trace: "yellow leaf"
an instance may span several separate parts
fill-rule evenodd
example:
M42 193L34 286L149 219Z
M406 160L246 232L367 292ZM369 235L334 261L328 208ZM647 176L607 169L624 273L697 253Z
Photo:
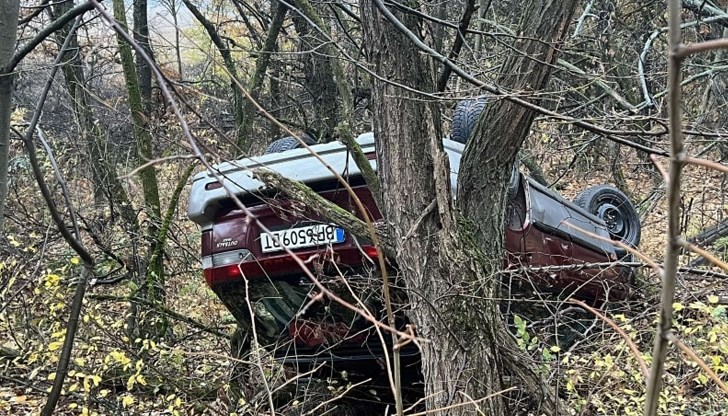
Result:
M77 257L74 257L70 259L71 264L76 265L78 265L80 261L81 260Z
M55 351L61 348L63 344L63 342L61 341L53 341L55 342L51 342L48 346L48 350L51 351Z
M675 312L680 311L685 308L684 307L681 303L676 303L678 302L674 303L673 304L673 308Z
M103 398L107 396L110 392L110 390L106 389L102 389L104 390L99 391L99 397Z
M128 390L132 390L134 386L136 376L134 375L132 375L128 380L126 384L127 391Z
M132 396L128 395L127 395L122 398L122 403L123 407L127 407L133 404L134 403L134 399Z
M8 240L12 246L17 248L18 247L22 244L18 242L13 235L8 235L7 240L8 238Z
M60 276L56 274L48 274L45 278L44 284L46 288L51 288L57 286L60 282Z
M556 345L550 347L550 351L554 353L557 353L561 351L560 347Z
M707 296L709 297L707 298L709 303L714 304L718 303L720 299L719 298L718 296L712 295L711 296Z
M80 358L75 358L74 361L78 366L84 366L85 364L85 359L78 357Z
M56 376L56 373L54 372L52 373L50 373L47 377L48 380L51 381L55 380Z

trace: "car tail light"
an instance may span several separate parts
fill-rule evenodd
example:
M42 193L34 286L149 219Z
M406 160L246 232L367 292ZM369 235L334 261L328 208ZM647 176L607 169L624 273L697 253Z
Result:
M238 280L244 276L250 279L262 278L272 276L288 275L292 273L301 273L300 265L295 258L287 254L283 254L261 259L255 259L250 251L246 249L240 249L204 256L202 258L202 264L206 281L210 287L220 283ZM353 248L337 251L336 258L344 264L356 265L361 264L362 254L376 260L378 253L376 247L369 245L361 246L361 251ZM309 265L311 257L319 257L321 252L300 254L300 260Z
M244 261L250 259L251 255L250 251L246 249L241 249L204 256L202 258L202 265L207 283L211 286L222 281L233 280L241 277L241 271L239 264Z
M378 256L378 252L376 247L374 246L367 245L362 247L364 254L373 259L376 259Z

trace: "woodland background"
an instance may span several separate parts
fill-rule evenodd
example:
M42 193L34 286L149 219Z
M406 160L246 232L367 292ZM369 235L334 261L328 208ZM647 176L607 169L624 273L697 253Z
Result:
M171 105L139 51L120 41L92 3L21 1L17 20L11 13L0 13L0 110L8 109L10 130L0 137L0 154L7 150L7 166L0 165L0 183L6 186L0 278L0 414L39 412L54 379L77 283L88 283L67 378L57 412L66 414L228 414L229 341L236 324L204 283L199 264L199 229L185 217L189 175L201 169ZM137 0L132 3L104 2L99 6L118 19L127 18L136 42L144 48L174 92L175 103L203 152L213 163L259 153L274 139L303 132L323 142L340 137L343 129L356 134L372 130L371 73L364 55L359 3L346 1L166 0L155 3ZM666 6L664 1L583 0L579 6L547 90L541 92L542 105L560 115L599 126L600 131L582 129L569 120L538 116L522 149L523 170L570 198L591 184L613 183L627 193L637 205L643 224L642 252L660 262L666 229L665 185L659 170L667 151L666 90ZM603 320L592 316L582 336L565 350L554 343L555 322L573 305L556 304L550 316L538 321L516 319L512 326L519 346L539 361L539 371L560 393L563 414L642 414L645 381L626 341ZM517 1L387 2L387 6L420 19L422 40L481 80L492 79L517 34L511 23L531 13ZM726 276L684 252L675 308L675 331L723 381L728 377L728 329ZM687 58L682 82L686 148L689 154L722 162L728 157L726 96L728 61L720 50ZM686 167L681 204L682 235L726 258L726 176L707 167ZM666 365L665 389L660 398L660 414L720 415L728 412L724 394L694 361L673 350ZM649 363L659 292L659 278L647 267L641 270L637 295L628 302L604 305L606 315L623 330ZM728 15L725 1L683 1L683 42L689 43L728 37ZM438 77L437 90L421 96L439 107L447 124L455 103L483 92L431 60ZM33 153L65 229L57 228L33 174ZM62 233L73 233L91 259L92 266L65 242ZM343 114L338 90L351 92L352 114ZM345 392L346 385L331 385L331 395ZM44 104L41 118L32 120L40 101ZM48 90L47 81L55 67L59 70ZM2 12L12 8L12 1L2 0Z

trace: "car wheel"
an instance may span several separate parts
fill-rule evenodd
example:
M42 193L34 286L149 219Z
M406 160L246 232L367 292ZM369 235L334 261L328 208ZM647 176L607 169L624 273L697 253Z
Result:
M476 98L459 101L454 110L452 122L451 139L457 142L465 144L475 128L478 119L483 110L488 98L484 96Z
M586 189L575 198L574 203L583 208L603 220L607 225L608 230L613 239L634 247L639 245L641 234L641 226L639 217L634 206L625 194L617 188L606 185L601 185Z
M477 123L478 119L489 99L486 95L479 97L460 101L456 106L453 114L451 134L450 138L454 141L465 144L468 140ZM520 174L518 168L518 161L516 161L511 170L509 180L507 186L507 194L508 198L514 198L518 191L520 183Z
M264 154L278 153L302 147L300 141L295 137L289 136L277 140L271 143L265 150ZM302 141L309 145L315 144L315 140L306 134L302 134L300 137Z

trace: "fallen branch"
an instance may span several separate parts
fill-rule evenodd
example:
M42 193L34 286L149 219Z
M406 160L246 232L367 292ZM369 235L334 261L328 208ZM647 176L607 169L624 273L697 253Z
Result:
M131 296L96 295L89 295L88 298L100 301L126 302L135 303L141 305L147 306L172 318L190 325L191 326L200 330L225 339L231 339L231 336L216 329L199 322L193 319L178 313L166 307L151 301Z
M270 170L257 169L252 172L255 178L280 191L289 199L302 203L308 208L330 221L337 224L361 239L370 240L370 231L366 223L344 209L320 196L304 184L284 177ZM384 230L378 229L376 233L380 240L381 246L387 257L395 258L396 252Z

